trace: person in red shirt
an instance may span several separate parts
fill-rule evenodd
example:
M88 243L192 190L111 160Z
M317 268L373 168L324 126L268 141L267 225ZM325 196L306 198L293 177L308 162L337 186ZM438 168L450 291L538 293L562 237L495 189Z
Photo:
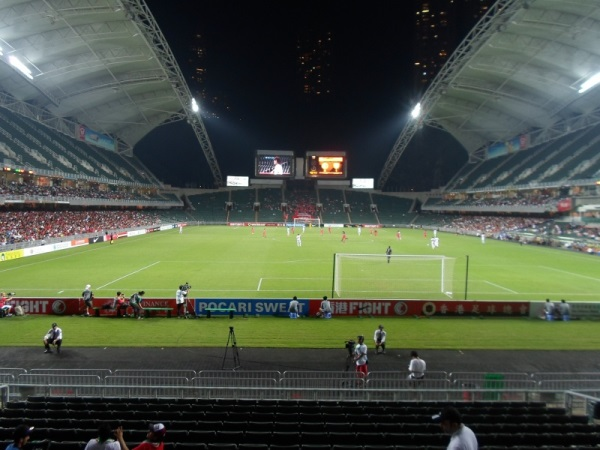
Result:
M164 450L164 439L166 432L165 426L161 423L149 425L149 429L145 440L137 446L131 450ZM126 444L123 437L123 429L121 426L116 429L116 436L122 450L129 450L129 448Z
M12 298L8 297L4 292L0 294L0 313L1 317L2 317L10 315L12 307L11 305L7 303L7 302Z
M347 236L344 230L342 233L342 240L341 238L342 243L345 243L347 239Z

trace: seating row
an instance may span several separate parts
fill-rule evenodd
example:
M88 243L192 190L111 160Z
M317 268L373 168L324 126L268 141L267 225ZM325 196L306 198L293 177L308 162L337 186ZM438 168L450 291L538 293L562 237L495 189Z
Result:
M342 404L332 405L279 405L275 406L269 405L235 404L217 404L213 405L192 403L160 403L160 411L178 411L182 412L193 411L209 413L230 412L243 412L281 414L279 413L291 414L295 413L302 414L369 414L373 416L394 414L399 415L423 414L423 405L413 406L381 405L374 406L366 405L346 405ZM104 403L87 402L53 401L12 401L6 406L11 409L46 409L80 411L129 411L153 409L154 403L143 403L135 402L131 403L127 400L115 401L111 400ZM460 405L461 412L467 414L472 411L478 414L496 415L509 414L517 415L526 414L548 414L553 413L564 414L564 408L549 408L544 405L533 405L529 406L498 403L492 406L484 406L465 404ZM431 410L443 407L432 404Z
M402 445L415 446L442 445L447 438L438 428L437 432L417 433L388 433L366 432L359 433L345 432L306 432L302 431L250 432L195 430L168 430L166 439L170 442L181 443L226 444L295 445L324 445L328 446L339 445ZM510 447L525 445L533 446L554 445L570 446L583 445L592 446L596 444L600 435L598 432L554 432L552 433L478 433L477 438L481 447L502 445ZM92 429L63 429L36 429L34 439L53 441L86 441L95 436L96 432ZM147 430L125 430L125 439L132 442L144 440ZM0 439L7 440L11 438L12 430L0 429Z

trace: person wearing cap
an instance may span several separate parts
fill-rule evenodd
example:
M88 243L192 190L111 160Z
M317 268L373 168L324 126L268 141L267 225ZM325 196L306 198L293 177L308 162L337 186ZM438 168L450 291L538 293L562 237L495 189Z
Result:
M17 426L14 432L13 437L13 443L9 444L6 448L6 450L11 450L24 449L29 440L33 429L34 428L27 425L24 424Z
M50 349L50 345L55 345L57 353L60 353L60 349L62 342L63 336L62 329L57 326L57 323L52 323L52 327L46 334L43 339L45 349L44 353L52 353L52 350Z
M377 330L375 330L374 335L376 354L383 353L381 354L385 354L385 348L386 336L387 334L385 330L384 331L384 326L380 324ZM381 353L379 350L379 348L381 348Z
M149 426L148 432L145 440L137 446L131 450L164 450L164 442L163 442L166 432L165 426L161 423L156 423ZM120 443L121 450L129 450L129 448L125 442L123 436L123 429L120 425L115 432L119 445Z
M367 347L364 343L364 336L360 335L357 338L357 343L354 350L354 359L356 367L356 372L358 377L365 379L368 373L368 368Z
M91 308L93 312L93 297L94 299L93 293L91 289L91 285L87 284L85 287L84 291L82 293L82 298L84 302L85 306L85 311L84 316L89 318L90 314L89 312Z
M114 433L111 427L108 423L104 422L98 428L98 437L90 440L87 444L84 450L120 450L121 448L120 444L114 438Z
M478 442L475 434L470 428L463 424L459 411L453 407L449 406L442 410L440 414L434 416L434 420L440 423L440 425L444 433L451 436L450 441L447 447L447 450L478 450Z

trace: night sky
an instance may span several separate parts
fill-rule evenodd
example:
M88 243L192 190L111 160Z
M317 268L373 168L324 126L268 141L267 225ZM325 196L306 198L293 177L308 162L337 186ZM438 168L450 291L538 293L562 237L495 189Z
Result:
M189 63L192 38L197 33L201 34L206 54L203 64L207 71L204 86L209 95L219 99L218 104L205 106L219 113L219 118L202 117L224 178L228 175L254 176L254 153L257 149L276 150L294 150L299 157L307 150L342 150L349 153L349 177L378 178L384 163L401 131L412 107L422 93L414 91L411 72L414 10L413 2L408 0L364 2L330 1L276 1L272 0L199 2L186 0L146 0L176 58L186 79L191 83L192 67ZM183 122L159 127L137 145L135 152L161 180L175 186L212 187L212 176L200 147L189 125ZM403 156L390 180L395 190L428 190L432 187L432 175L437 169L446 182L466 160L466 153L457 150L447 135L429 131L417 137ZM301 81L297 63L296 39L305 28L333 32L332 63L332 95L317 102L307 102L301 94Z

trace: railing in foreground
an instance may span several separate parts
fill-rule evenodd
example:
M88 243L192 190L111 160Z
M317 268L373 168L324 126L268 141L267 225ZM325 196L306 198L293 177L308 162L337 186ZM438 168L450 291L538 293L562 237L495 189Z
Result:
M75 397L170 398L301 400L327 400L332 401L351 400L374 401L457 401L469 402L482 401L539 401L562 407L568 393L573 391L596 398L600 392L600 378L595 374L555 373L547 377L542 374L466 372L430 372L424 380L409 380L405 372L382 371L370 373L366 379L361 379L352 371L253 371L133 370L83 369L32 369L28 372L23 369L0 368L0 382L7 386L0 393L12 399L25 398L31 395Z
M387 402L420 401L474 402L481 401L501 402L505 401L532 402L542 401L551 406L563 406L572 395L572 391L537 391L529 389L511 388L506 387L493 389L479 388L465 388L448 387L441 389L419 386L390 389L369 388L357 380L337 380L337 387L323 387L323 380L319 379L320 387L284 387L261 380L262 387L250 386L198 386L128 385L83 385L29 384L25 385L13 384L6 388L7 392L1 391L2 395L12 400L32 396L88 397L146 398L190 398L213 399L279 400L360 401L383 401ZM600 397L600 388L578 393L591 398ZM580 410L580 406L569 399L571 409Z
M564 394L564 406L567 414L572 415L576 414L581 415L586 415L591 423L595 420L600 420L600 397L597 392L590 394L586 394L581 392L567 391Z

